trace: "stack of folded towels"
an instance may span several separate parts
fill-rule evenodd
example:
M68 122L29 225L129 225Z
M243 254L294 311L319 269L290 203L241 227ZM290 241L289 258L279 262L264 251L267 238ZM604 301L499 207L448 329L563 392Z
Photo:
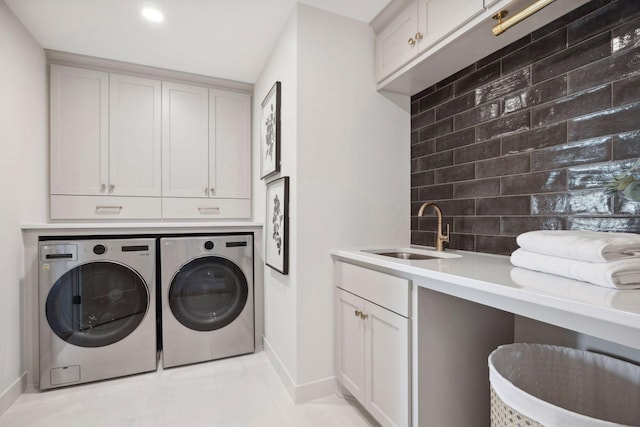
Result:
M542 230L523 233L517 237L517 242L520 247L511 256L511 263L515 266L587 282L601 286L619 289L640 289L640 234L601 232L577 230Z

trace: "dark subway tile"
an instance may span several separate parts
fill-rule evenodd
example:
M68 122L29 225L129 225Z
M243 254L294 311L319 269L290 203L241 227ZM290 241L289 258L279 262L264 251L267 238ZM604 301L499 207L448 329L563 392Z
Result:
M425 231L431 231L435 232L437 229L437 218L433 210L429 210L425 212L423 217L418 217L418 229ZM453 217L448 217L444 216L443 219L443 224L451 224L453 220ZM437 204L440 205L440 203Z
M471 180L475 178L475 166L472 162L468 164L458 165L446 168L440 169L436 171L436 183L447 183L451 182Z
M435 153L435 140L432 139L414 144L411 147L411 158L414 159L427 155Z
M411 177L411 187L421 187L421 186L434 184L435 173L433 171L417 172L412 170Z
M573 119L568 122L568 141L574 141L606 135L617 134L640 129L640 104L632 104L627 106L618 107L608 110Z
M500 62L496 62L486 66L463 77L456 81L453 85L456 96L471 90L479 86L500 77Z
M411 244L414 245L428 246L433 247L435 240L435 233L431 233L422 231L417 231L411 230Z
M527 45L531 42L531 35L529 34L499 50L487 56L476 63L476 67L479 69L504 57L511 53L520 49Z
M516 51L502 59L502 73L509 73L547 57L565 48L566 46L566 29L563 28L550 34L543 38L528 45L521 49Z
M410 107L410 112L411 116L412 116L416 115L419 111L419 102L417 101L412 101Z
M439 105L436 109L436 116L438 120L449 117L474 107L475 105L475 97L473 92L470 92Z
M448 134L444 136L440 137L436 139L436 151L452 150L453 149L472 144L475 142L475 128L470 128L464 130Z
M419 141L419 133L416 131L412 131L410 135L410 141L411 145L414 145L418 143Z
M509 255L518 248L515 237L500 236L496 236L476 235L476 251L481 252L503 255Z
M598 231L627 232L640 233L640 217L569 217L569 229L591 230Z
M454 152L454 163L456 164L472 162L492 158L499 157L501 153L501 146L499 138L498 139L482 142L456 149Z
M611 159L612 148L611 137L603 137L551 147L532 152L532 169L537 171L542 170L554 169L588 163L596 163L606 161Z
M614 213L617 215L621 215L640 216L640 202L628 199L625 195L616 195L614 199Z
M530 129L530 111L523 111L506 116L478 125L476 137L477 141L484 141L526 130Z
M501 218L501 234L506 235L512 235L516 236L525 232L537 230L561 230L566 229L566 218L559 216L532 216L528 217L522 216L510 216Z
M529 215L531 208L531 197L527 195L525 196L508 196L504 197L482 198L477 199L476 211L477 215Z
M490 179L486 179L457 183L454 184L454 198L473 198L491 196L500 196L500 178L492 178Z
M447 118L430 125L423 128L419 131L419 140L421 141L438 137L444 135L453 131L453 118Z
M640 18L636 18L636 19L626 24L614 29L612 32L612 53L617 53L626 49L636 48L640 43ZM637 2L640 6L640 2Z
M420 101L420 99L434 92L435 90L435 85L433 85L421 91L416 94L412 95L410 99L412 103L413 102Z
M638 58L638 49L632 49L623 53L609 57L572 71L568 75L568 85L569 93L577 92L582 90L628 77L640 74L640 62Z
M459 71L439 82L435 85L437 90L438 89L442 88L454 82L462 77L474 72L476 68L475 64L471 64L471 65Z
M504 156L499 158L483 161L476 163L476 174L477 178L484 178L526 173L530 171L530 156L528 152L524 154L512 155Z
M532 82L537 83L562 74L611 55L611 50L610 45L611 41L611 37L610 33L605 33L601 35L585 41L570 48L561 51L543 60L532 65Z
M420 111L424 111L430 109L439 104L443 102L452 98L453 94L453 90L452 85L449 85L433 92L425 96L420 99Z
M453 151L447 151L445 152L437 153L419 158L418 171L423 171L437 169L453 165Z
M455 217L453 221L452 230L457 233L489 234L493 234L497 235L500 234L500 217Z
M606 109L611 106L611 87L608 85L604 85L557 100L549 104L536 108L532 109L532 127L538 127L580 116L589 113Z
M457 130L462 129L496 118L500 116L500 102L493 102L472 109L459 114L454 117L454 129Z
M475 251L475 235L469 234L461 234L450 232L450 241L446 247L453 249L469 251Z
M420 188L418 198L417 200L425 201L430 200L434 200L453 199L453 184L446 184L444 185L437 185L422 187Z
M544 215L565 214L579 215L583 214L590 215L611 215L611 199L601 191L589 191L578 191L570 193L540 194L531 196L531 210L533 215Z
M500 98L508 94L524 88L530 86L530 71L528 67L526 67L485 85L475 90L475 104L478 105Z
M413 201L419 201L419 188L411 188L410 193L410 200Z
M573 45L602 32L608 30L632 19L640 14L640 2L636 0L621 0L616 1L574 21L567 26L569 45Z
M448 216L472 216L476 214L475 199L455 199L453 200L443 200L438 202L438 206L441 208L443 215ZM427 211L431 214L433 214L433 210ZM450 220L447 222L451 222Z
M501 195L507 195L527 194L551 192L565 191L567 186L567 174L565 170L556 170L520 175L509 176L501 178Z
M578 166L568 168L568 190L574 190L600 188L607 183L612 182L614 177L620 175L632 165L633 160L627 160L625 161L607 162L595 164L589 164Z
M613 106L617 106L624 105L640 101L640 73L639 75L622 80L613 83Z
M611 3L611 0L592 0L548 24L532 33L532 38L535 40L539 39L556 30L565 26L598 9L607 4Z
M435 119L435 110L431 109L426 111L422 112L417 115L411 117L411 130L417 130L423 127L434 123Z
M566 95L567 91L567 75L563 75L532 86L526 89L509 95L502 99L502 114L509 114L516 111L548 102Z
M565 122L556 124L504 137L502 143L502 154L513 154L551 146L565 144L567 141L567 127Z
M635 158L640 157L640 131L635 131L627 133L613 136L613 159L616 160ZM456 160L456 156L454 153L454 161Z

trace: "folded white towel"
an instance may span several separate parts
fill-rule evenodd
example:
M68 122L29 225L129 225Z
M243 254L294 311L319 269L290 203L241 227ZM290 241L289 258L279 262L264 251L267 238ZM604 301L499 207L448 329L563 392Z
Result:
M601 286L619 289L635 289L640 288L640 258L632 258L608 262L593 263L561 258L555 256L543 255L522 249L518 249L511 254L511 263L515 266L557 275L568 278L587 282Z
M541 230L528 232L519 235L516 240L520 247L531 252L548 255L584 261L601 262L640 256L640 234L626 233L601 232L581 230Z

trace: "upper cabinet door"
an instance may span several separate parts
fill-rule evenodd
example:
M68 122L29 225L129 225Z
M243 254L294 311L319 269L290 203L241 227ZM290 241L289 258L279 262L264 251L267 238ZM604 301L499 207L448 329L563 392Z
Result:
M108 192L108 87L109 77L107 73L55 65L51 65L51 125L50 153L51 171L51 194L102 195Z
M109 194L125 196L161 196L161 85L160 81L121 75L110 74L110 116L109 151L110 171Z
M416 39L416 34L418 30L418 1L413 1L409 6L376 36L376 54L377 62L376 67L377 75L377 79L380 80L389 75L418 54L418 42Z
M208 146L208 88L163 82L162 89L162 190L163 196L182 197L208 197L210 191L209 187L208 166L209 159Z
M217 90L209 90L209 142L209 181L210 193L213 197L228 198L250 198L251 188L251 99L249 95Z
M484 10L484 0L419 0L419 7L418 30L422 37L419 47L420 52L424 51L463 25Z

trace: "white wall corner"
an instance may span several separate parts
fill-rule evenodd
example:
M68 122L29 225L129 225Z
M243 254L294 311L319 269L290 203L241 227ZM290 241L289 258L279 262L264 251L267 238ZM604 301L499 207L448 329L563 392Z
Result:
M26 389L27 383L27 373L26 371L17 379L5 390L0 395L0 416L11 406Z
M284 365L269 343L267 339L263 337L264 346L264 350L268 358L285 387L292 401L297 404L302 403L319 398L328 396L336 393L336 379L334 376L306 383L300 385L296 384Z

